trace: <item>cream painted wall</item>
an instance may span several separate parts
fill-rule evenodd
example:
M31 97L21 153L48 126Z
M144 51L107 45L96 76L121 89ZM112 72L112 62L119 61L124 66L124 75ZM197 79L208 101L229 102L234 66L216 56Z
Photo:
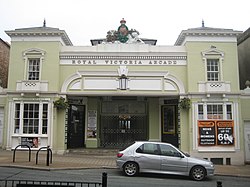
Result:
M49 83L49 91L56 91L60 90L59 79L60 81L59 70L59 55L58 55L60 51L61 45L59 42L12 42L11 45L11 50L10 61L9 70L8 89L13 91L16 90L16 81L19 80L25 80L26 72L24 72L25 70L25 64L23 56L23 52L29 49L36 48L45 51L45 55L43 63L42 62L41 80L47 80Z
M216 46L216 50L217 49L224 52L225 56L224 57L224 61L222 67L223 77L223 81L230 81L231 85L231 92L239 92L239 86L238 65L237 48L237 44L235 43L226 43L204 42L189 42L187 43L186 44L186 49L188 54L187 57L187 61L188 83L188 92L198 92L198 87L197 82L201 81L205 81L205 64L202 59L202 55L201 52L208 50L212 47L210 46Z

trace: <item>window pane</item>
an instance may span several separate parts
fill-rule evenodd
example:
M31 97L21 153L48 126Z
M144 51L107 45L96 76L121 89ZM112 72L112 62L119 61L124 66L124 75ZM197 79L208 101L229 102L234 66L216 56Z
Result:
M24 104L23 122L23 133L30 134L38 134L39 124L39 104L29 103L31 104Z
M19 133L20 123L20 104L19 103L15 105L15 116L14 121L15 125L14 128L14 133Z
M162 114L163 120L162 118L163 122L162 120L163 126L163 133L169 134L173 134L175 133L176 121L176 107L172 105L166 105L168 106L163 106L162 110Z
M223 105L220 105L214 104L212 105L207 105L207 118L210 119L223 119Z
M161 145L160 143L161 154L165 156L167 156L176 157L180 155L180 154L177 150L172 147L168 145Z
M198 119L204 119L203 105L200 105L199 103L198 108Z
M48 122L48 104L43 104L43 112L42 116L43 114L42 119L42 134L47 134Z
M207 80L210 81L219 81L219 60L217 59L207 59Z
M29 59L28 75L28 80L39 80L40 66L40 59Z
M232 119L232 106L229 104L225 106L228 108L226 108L227 112L227 119Z

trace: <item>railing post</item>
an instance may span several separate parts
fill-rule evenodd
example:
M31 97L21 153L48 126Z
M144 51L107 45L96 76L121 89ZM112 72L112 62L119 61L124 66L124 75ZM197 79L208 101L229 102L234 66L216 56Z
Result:
M222 182L221 181L217 181L217 187L222 187Z
M19 144L21 145L16 146L14 150L13 157L13 162L15 162L16 151L18 147L23 146L27 147L29 150L29 163L31 160L31 150L30 146L26 145Z
M49 154L50 152L49 151L50 149L48 145L47 148L47 164L45 165L49 166L49 159L50 161L49 157L50 159Z
M102 187L107 187L107 174L108 173L104 172L102 174Z

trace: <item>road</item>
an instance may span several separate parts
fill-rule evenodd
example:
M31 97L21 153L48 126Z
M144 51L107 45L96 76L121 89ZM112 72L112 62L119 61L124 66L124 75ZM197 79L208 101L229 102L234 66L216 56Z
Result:
M53 181L61 181L90 182L102 182L102 173L105 172L108 174L108 187L150 187L154 186L161 187L197 187L217 187L217 181L221 181L223 187L244 187L249 186L250 182L250 178L237 177L221 176L216 176L209 178L204 181L199 182L193 181L186 177L173 176L167 175L146 174L142 174L136 177L127 177L123 175L123 173L116 169L92 169L70 170L61 170L45 171L39 170L25 169L5 167L0 167L0 180L29 180L42 181L46 180Z

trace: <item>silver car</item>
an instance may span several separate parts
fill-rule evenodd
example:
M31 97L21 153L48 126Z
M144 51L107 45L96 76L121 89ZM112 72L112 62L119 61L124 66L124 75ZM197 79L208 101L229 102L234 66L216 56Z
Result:
M134 143L122 151L117 154L117 166L128 176L134 176L140 172L144 173L152 173L169 174L189 176L194 180L199 181L205 179L205 177L214 175L214 168L213 163L207 160L203 159L194 158L184 153L172 145L167 143L157 142L145 142L139 141Z

